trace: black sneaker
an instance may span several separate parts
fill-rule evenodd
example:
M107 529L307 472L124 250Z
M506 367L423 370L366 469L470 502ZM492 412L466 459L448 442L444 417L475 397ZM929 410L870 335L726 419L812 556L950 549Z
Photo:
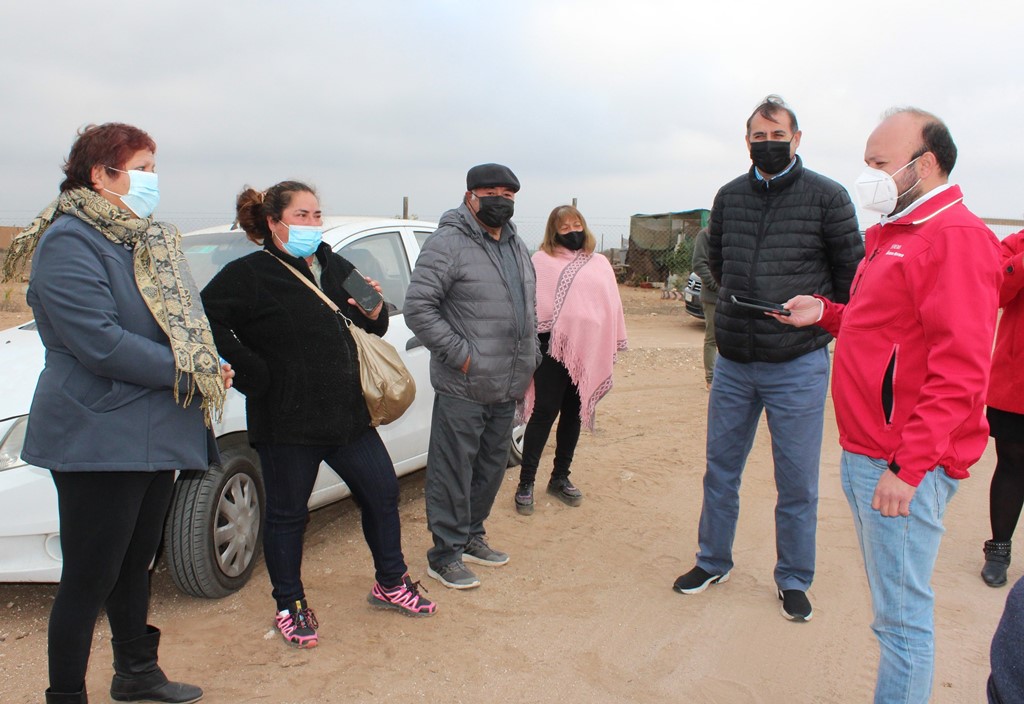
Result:
M515 495L515 506L518 513L522 515L532 515L534 511L534 483L523 482L518 485Z
M674 591L683 594L699 594L713 584L720 584L728 581L730 575L728 572L722 575L714 575L695 565L693 569L677 578L673 586Z
M509 555L491 548L483 536L474 536L464 548L462 559L466 562L494 567L505 565L509 560Z
M792 621L803 622L810 621L813 616L813 612L811 604L804 591L796 589L791 589L787 590L778 590L778 597L782 602L781 613L785 618Z
M547 486L547 492L570 506L577 507L582 504L583 496L579 489L575 487L567 477L552 479Z

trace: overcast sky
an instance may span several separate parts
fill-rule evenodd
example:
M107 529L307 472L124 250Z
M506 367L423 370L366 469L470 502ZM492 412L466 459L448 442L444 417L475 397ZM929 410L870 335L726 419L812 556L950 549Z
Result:
M803 133L800 151L806 165L850 187L862 168L864 141L886 107L914 104L945 119L961 152L951 180L962 185L968 206L980 216L1020 218L1024 212L1020 158L1024 153L1024 64L1020 53L1024 3L996 0L971 3L944 0L719 2L562 0L468 1L189 0L134 2L5 1L0 12L0 161L0 224L24 224L57 194L62 162L80 126L109 121L134 123L155 137L162 201L156 216L181 223L231 221L234 198L245 183L262 188L289 177L315 184L327 213L396 215L409 195L413 213L432 220L461 201L468 166L492 160L510 165L522 182L517 217L539 219L573 196L591 221L710 206L716 190L751 165L743 140L745 119L767 93L781 94L796 111Z

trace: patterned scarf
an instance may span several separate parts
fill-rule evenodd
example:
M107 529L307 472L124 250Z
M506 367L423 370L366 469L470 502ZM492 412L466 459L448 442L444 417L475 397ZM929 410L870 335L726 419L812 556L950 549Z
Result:
M180 235L174 225L139 218L111 203L89 188L80 188L61 193L27 228L14 239L3 265L2 281L12 279L30 259L42 235L60 214L69 214L92 226L111 242L133 248L135 282L155 320L168 337L176 365L174 399L183 407L188 407L197 391L201 394L205 423L208 428L222 413L225 394L219 366L219 359L208 320L202 307L199 292L180 246ZM182 376L187 374L189 378L188 392L180 399L179 384Z

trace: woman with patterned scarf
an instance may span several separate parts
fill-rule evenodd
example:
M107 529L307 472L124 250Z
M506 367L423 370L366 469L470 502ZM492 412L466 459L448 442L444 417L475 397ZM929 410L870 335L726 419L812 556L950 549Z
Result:
M159 199L152 138L141 130L121 123L84 127L68 155L59 197L13 242L2 275L10 280L32 256L32 271L27 295L47 357L33 397L22 458L51 471L58 495L63 569L48 628L49 683L47 704L86 703L85 677L96 619L104 607L110 624L114 662L111 697L118 701L196 702L203 696L200 687L169 681L156 662L160 631L148 624L149 570L159 544L177 470L205 470L218 457L209 427L219 413L233 374L228 364L221 366L196 285L183 255L176 227L149 218Z
M570 468L582 426L594 430L596 405L612 388L612 368L618 353L627 347L624 315L613 270L605 256L593 254L596 242L582 215L574 206L557 206L549 216L543 242L532 258L537 278L537 314L539 339L544 356L525 398L527 423L520 480L515 496L516 509L520 514L531 515L534 509L534 483L541 455L557 415L556 446L552 475L546 491L570 506L580 506L584 495L569 480Z

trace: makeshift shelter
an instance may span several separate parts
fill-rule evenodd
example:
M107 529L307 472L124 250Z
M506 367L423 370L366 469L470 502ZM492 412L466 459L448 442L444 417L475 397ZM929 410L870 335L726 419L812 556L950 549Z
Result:
M638 214L631 216L629 243L625 263L628 268L627 280L652 281L665 281L668 276L668 269L661 261L665 255L673 250L685 239L694 238L701 228L708 225L711 210L703 209L657 214Z

